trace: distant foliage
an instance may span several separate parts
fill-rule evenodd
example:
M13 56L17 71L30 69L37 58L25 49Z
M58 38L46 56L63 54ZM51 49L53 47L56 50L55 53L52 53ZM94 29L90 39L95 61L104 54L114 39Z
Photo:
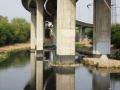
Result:
M30 24L25 20L21 18L15 18L10 22L9 22L7 17L0 16L0 46L12 44L17 43L25 42L29 40L30 36Z
M111 30L111 42L114 46L116 48L120 48L120 24L115 24L117 25L112 25ZM87 36L91 39L93 38L93 30L88 28L87 27L86 32Z
M112 26L111 38L111 42L116 48L120 48L120 24L117 24Z

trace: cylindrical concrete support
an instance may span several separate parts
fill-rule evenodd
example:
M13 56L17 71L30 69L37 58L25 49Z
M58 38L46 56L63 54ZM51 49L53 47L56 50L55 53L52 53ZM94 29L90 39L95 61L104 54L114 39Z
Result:
M81 25L79 28L79 41L81 42L83 38L82 36L83 28Z
M31 37L31 53L30 58L31 72L31 79L30 84L31 90L35 89L36 81L36 57L35 53L36 45L36 13L35 9L31 9L31 33L30 31Z
M75 25L75 20L76 14L75 16L76 8L76 0L57 0L57 54L60 60L69 62L70 59L70 62L75 60L73 59L75 54L75 29L76 23Z
M110 43L111 37L110 39L111 34L110 36L111 32L111 9L110 11L111 4L111 0L94 0L94 24L93 39L93 54L110 54Z
M76 18L75 14L76 8L75 10L76 6L76 0L57 0L57 54L60 55L75 55L75 16Z
M44 39L43 41L44 37L44 32L43 34L44 30L44 15L43 10L44 12L44 5L43 7L44 3L44 0L36 0L37 7L36 16L36 36L37 34L36 38L37 36L36 40L36 44L37 42L36 47L36 51L37 49L36 54L37 60L43 60L43 45Z
M43 7L44 3L44 0L36 0L36 8L37 6L36 15L36 26L37 24L36 29L36 33L37 37L36 42L37 42L36 49L37 49L36 54L36 61L37 59L36 64L36 90L43 90L43 58L44 60L43 56L44 58L43 53L43 45L44 39L43 41L44 37L44 32L43 34L44 30L44 15L43 10L44 12L44 5Z
M36 5L37 3L37 7L36 20L37 28L36 28L37 42L37 48L36 46L37 50L43 50L43 43L44 39L43 41L44 37L44 33L43 35L44 27L44 22L43 9L44 8L43 5L44 0L37 0Z
M32 9L31 12L31 50L35 50L36 48L36 13L35 9Z

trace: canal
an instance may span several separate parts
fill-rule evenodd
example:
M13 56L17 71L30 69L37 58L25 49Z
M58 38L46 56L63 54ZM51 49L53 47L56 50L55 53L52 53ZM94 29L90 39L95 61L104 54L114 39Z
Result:
M50 71L46 71L47 73L44 83L44 90L120 90L120 74L118 73L110 73L112 74L96 72L89 70L85 67L83 66L79 66L81 67L71 68L65 68L57 67L52 69L52 74ZM25 89L28 84L30 80L30 55L26 53L20 54L19 52L18 54L11 57L7 60L3 62L0 63L0 90L27 90Z

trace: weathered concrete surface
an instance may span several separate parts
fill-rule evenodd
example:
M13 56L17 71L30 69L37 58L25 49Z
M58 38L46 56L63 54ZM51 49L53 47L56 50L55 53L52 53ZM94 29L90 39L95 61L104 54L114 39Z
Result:
M76 0L58 0L57 3L57 54L60 55L75 55L75 16L76 18L75 14L76 4Z
M94 24L93 39L93 54L110 54L110 48L111 32L111 12L110 10L105 3L104 0L94 0ZM109 6L111 6L111 0L106 0Z
M31 34L30 32L31 36L31 49L34 50L36 49L36 10L34 9L32 9L31 14Z
M43 0L37 0L37 7L36 20L37 23L35 24L37 25L36 28L36 32L37 38L36 40L37 44L37 48L36 46L37 50L43 50L43 45L44 33L43 35L44 31L43 33L44 29L44 21L43 8Z

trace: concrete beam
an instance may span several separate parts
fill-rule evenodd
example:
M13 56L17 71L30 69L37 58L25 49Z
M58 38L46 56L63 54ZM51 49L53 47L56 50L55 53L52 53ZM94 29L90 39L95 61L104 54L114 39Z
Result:
M110 43L111 37L110 39L111 33L111 12L110 10L104 1L105 0L94 0L94 24L93 39L93 54L110 54ZM106 0L109 6L111 7L111 0Z

